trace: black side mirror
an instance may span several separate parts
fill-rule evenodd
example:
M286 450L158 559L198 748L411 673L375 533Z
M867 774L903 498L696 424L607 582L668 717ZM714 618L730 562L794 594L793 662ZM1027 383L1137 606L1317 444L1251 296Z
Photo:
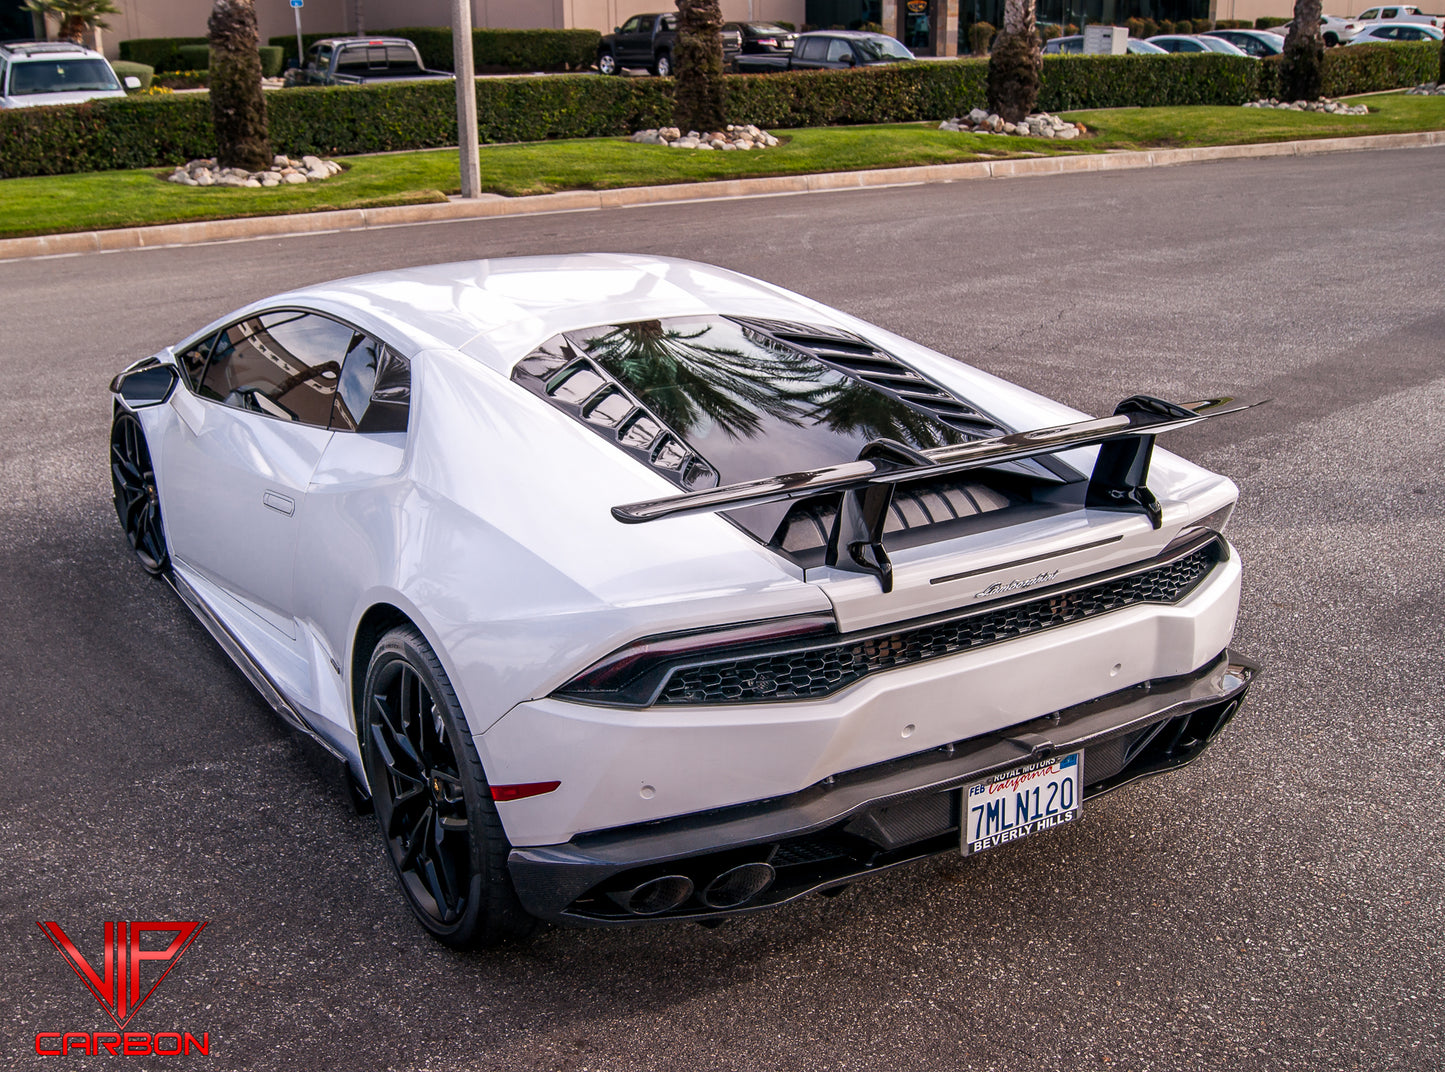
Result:
M171 365L153 364L119 374L111 381L110 390L119 396L131 409L157 405L166 401L178 381L178 371Z
M857 61L855 56L851 53L842 58L845 65L849 67L854 67Z

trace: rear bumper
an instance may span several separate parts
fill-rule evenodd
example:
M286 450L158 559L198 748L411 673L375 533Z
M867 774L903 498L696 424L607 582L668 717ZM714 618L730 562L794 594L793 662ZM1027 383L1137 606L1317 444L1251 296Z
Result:
M1236 712L1259 668L1250 660L1228 649L1201 669L1188 675L1144 683L999 731L832 777L799 792L769 800L577 836L567 844L513 849L508 863L518 895L527 910L544 919L587 925L630 924L653 918L706 919L769 908L922 857L959 849L958 818L961 787L983 776L1039 758L1084 748L1085 800L1135 780L1175 770L1199 756ZM663 876L682 876L699 892L729 868L765 862L775 873L770 885L741 904L720 909L695 894L672 909L648 917L631 913L612 896Z

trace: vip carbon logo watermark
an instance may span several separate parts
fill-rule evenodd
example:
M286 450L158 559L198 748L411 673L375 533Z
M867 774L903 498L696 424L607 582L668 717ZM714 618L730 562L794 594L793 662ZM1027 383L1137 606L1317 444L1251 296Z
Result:
M164 981L207 924L203 922L107 921L104 925L104 946L101 971L91 964L57 922L36 922L59 955L106 1011L118 1030L97 1032L39 1032L35 1038L35 1054L42 1056L64 1056L72 1054L130 1056L178 1056L184 1054L209 1055L209 1032L203 1032L198 1040L191 1032L134 1032L125 1030L135 1015ZM143 937L157 934L168 937L166 947L157 949L153 938L143 943Z

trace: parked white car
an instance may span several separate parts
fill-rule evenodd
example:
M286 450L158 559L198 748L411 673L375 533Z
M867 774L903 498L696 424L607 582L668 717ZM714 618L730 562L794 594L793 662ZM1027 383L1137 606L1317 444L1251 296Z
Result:
M126 90L140 88L140 80L129 76L123 85L103 55L78 45L65 42L24 42L0 44L0 109L78 103L92 99L125 96Z
M1370 23L1360 29L1348 43L1352 45L1430 41L1442 41L1442 31L1433 25L1404 22Z
M1174 54L1201 53L1210 52L1238 56L1247 56L1245 52L1238 47L1221 38L1198 35L1156 35L1145 40L1157 47Z
M594 925L715 917L771 907L936 853L977 854L1079 819L1084 802L1129 782L1176 769L1198 757L1239 709L1256 667L1229 648L1240 598L1241 562L1223 533L1238 496L1233 482L1153 446L1155 436L1248 406L1223 397L1177 405L1138 395L1096 420L810 299L710 265L639 255L573 255L445 264L340 280L288 292L229 313L123 372L113 382L110 468L118 517L141 565L166 579L288 723L328 751L370 800L405 897L424 928L452 946L487 944L524 932L538 919Z
M1199 36L1217 38L1233 45L1249 55L1259 58L1280 54L1283 49L1284 39L1283 35L1268 31L1240 29L1226 29L1205 32Z

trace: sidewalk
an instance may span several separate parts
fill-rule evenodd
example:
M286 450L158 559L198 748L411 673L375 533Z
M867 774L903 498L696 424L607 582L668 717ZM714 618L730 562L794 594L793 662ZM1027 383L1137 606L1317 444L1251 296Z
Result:
M0 240L0 260L169 247L193 244L510 216L599 210L704 200L759 197L879 187L1169 166L1207 161L1439 146L1445 145L1445 131L1184 149L1119 152L778 177L741 179L597 191L575 191L523 197L484 196L478 199L434 204L346 210L137 227Z

